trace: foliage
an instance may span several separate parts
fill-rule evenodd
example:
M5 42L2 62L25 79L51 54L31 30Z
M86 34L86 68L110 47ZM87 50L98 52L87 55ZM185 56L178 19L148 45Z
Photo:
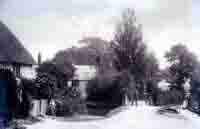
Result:
M106 41L98 37L86 37L79 41L80 45L83 45L80 47L75 47L69 48L63 51L61 51L58 53L57 54L57 58L58 56L65 57L62 59L67 59L71 62L76 65L93 65L97 67L98 73L103 73L107 71L107 70L111 68L112 58L113 57L112 52L110 48L110 44Z
M62 51L61 51L57 53L56 54L52 61L59 72L61 74L55 76L65 76L63 77L67 80L71 79L74 75L75 69L73 65L73 62L70 61L65 55L65 53L63 56Z
M114 54L114 58L113 60L115 68L120 72L125 71L130 71L131 76L133 76L134 80L134 81L138 87L138 90L140 95L144 95L145 86L147 83L147 81L151 81L155 80L159 69L158 65L157 60L153 54L147 51L147 47L144 42L141 30L141 26L137 24L137 22L134 10L128 9L127 8L122 15L121 21L119 23L116 28L115 36L113 41L112 42L112 47Z
M97 104L101 104L99 106L101 107L107 105L109 108L109 104L112 107L118 105L118 106L122 104L122 93L121 93L119 85L117 81L114 77L104 76L99 76L89 81L87 87L86 91L88 96L87 99L88 102L93 102Z
M55 97L62 94L62 92L67 92L64 90L67 90L67 81L71 78L73 77L74 72L75 68L70 64L63 61L63 64L61 60L62 59L55 59L53 60L58 62L57 63L53 63L53 61L49 61L42 63L38 69L38 75L36 81L36 85L39 89L41 92L42 97L48 98L49 97ZM57 55L56 57L58 57ZM59 91L59 95L58 93Z
M152 80L147 81L146 94L147 94L146 97L147 100L146 100L150 105L154 105L157 106L158 104L158 96L160 89L158 87L158 82L156 80L152 79Z
M56 103L56 110L55 108L56 115L61 115L61 114L65 115L77 112L81 112L83 108L83 104L81 98L79 88L74 86L70 87L69 87L67 83L69 79L71 79L74 75L75 68L74 67L70 62L71 61L66 60L65 56L59 52L58 52L52 61L49 61L42 63L38 69L38 75L36 81L36 86L38 87L40 95L39 94L40 98L44 98L54 100L55 100L60 103Z
M141 96L139 94L140 90L141 90L137 83L136 82L135 78L133 77L129 71L122 71L119 75L117 79L118 79L119 87L120 85L120 90L123 95L123 96L125 100L125 96L127 96L129 101L132 103L130 104L134 104L134 102L137 106L137 102L138 100Z
M144 67L142 67L143 65L143 61L146 49L146 47L143 42L142 35L140 29L136 24L136 17L134 13L134 11L128 9L128 10L125 11L122 16L122 20L117 27L117 28L114 40L112 44L112 47L114 51L116 57L114 63L116 67L119 71L123 71L124 69L128 69L132 71L132 73L143 73L138 71L142 71ZM134 69L132 68L135 67Z
M73 97L66 95L61 98L59 98L55 99L55 108L53 109L54 114L52 114L49 112L50 114L49 115L64 116L69 116L74 114L75 113L85 113L86 111L86 107L85 109L84 104L81 99L77 97ZM50 108L52 108L50 104L49 108L49 110L53 110L51 109Z
M57 80L62 74L63 76L63 73L59 71L55 65L49 61L47 62L45 62L41 64L37 70L38 72L36 80L36 88L38 92L38 98L42 98L49 99L51 97L53 97L53 92L54 94L53 90L57 88L57 84L58 84Z
M110 45L111 44L106 41L101 39L102 38L94 37L86 37L88 38L84 38L81 40L79 42L85 45L82 49L84 48L87 52L93 61L95 66L96 66L98 74L104 74L108 72L109 70L113 70L112 64L113 56L113 52Z
M181 44L178 44L174 46L170 49L171 50L167 52L165 56L167 60L170 64L169 69L169 73L171 74L171 78L170 82L172 87L170 88L174 88L178 90L181 92L184 97L185 95L185 93L183 85L185 84L187 80L192 78L192 76L195 66L196 68L197 60L195 56L192 52L189 51L187 47Z
M40 98L45 99L49 99L54 96L53 95L52 93L54 92L52 91L55 87L56 83L55 77L52 76L48 74L39 72L36 79L36 85L38 93L38 99Z
M193 72L191 80L191 88L190 92L191 96L189 96L188 101L189 101L188 106L189 109L199 114L200 112L200 63L198 62Z
M172 90L165 91L161 91L158 93L157 102L158 105L181 105L184 99L184 98L182 94L179 90L175 89L170 89Z

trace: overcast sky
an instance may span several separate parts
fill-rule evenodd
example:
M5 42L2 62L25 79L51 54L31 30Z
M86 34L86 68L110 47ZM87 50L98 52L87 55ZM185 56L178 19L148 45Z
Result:
M200 18L198 13L200 12L200 4L199 0L188 0L0 0L0 18L16 35L19 39L32 54L36 58L39 51L41 51L44 59L50 58L59 50L67 48L77 44L77 41L84 37L91 36L98 36L104 39L108 40L112 39L114 26L123 9L128 8L134 8L138 17L138 22L143 25L143 31L145 40L149 46L156 54L163 64L163 53L170 48L170 46L178 42L187 44L196 54L200 55L200 45L198 37L200 30Z

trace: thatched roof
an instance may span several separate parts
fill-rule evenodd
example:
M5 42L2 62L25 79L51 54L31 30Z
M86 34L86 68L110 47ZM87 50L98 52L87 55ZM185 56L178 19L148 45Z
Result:
M0 62L7 63L16 63L20 64L29 65L36 64L36 63L31 55L24 47L14 35L8 28L8 27L1 22L0 23Z

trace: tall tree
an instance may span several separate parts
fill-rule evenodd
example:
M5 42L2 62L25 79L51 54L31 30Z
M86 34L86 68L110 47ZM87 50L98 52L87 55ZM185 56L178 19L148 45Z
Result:
M129 76L133 76L135 83L134 81L134 86L130 87L129 85L129 89L134 89L139 91L141 99L142 98L149 95L147 94L149 93L153 94L153 92L148 92L154 90L155 90L156 82L156 77L159 71L159 67L157 59L154 55L154 54L147 51L147 47L143 40L143 36L142 34L141 27L142 26L137 23L136 16L134 10L130 9L126 9L123 13L121 18L116 28L114 39L111 44L114 53L114 57L113 60L115 68L120 72L126 71L130 72Z
M179 44L172 46L172 47L165 55L166 58L170 65L169 67L169 71L171 75L172 78L171 79L172 88L178 89L178 90L182 91L183 94L184 92L184 88L183 86L188 79L191 79L195 66L196 68L197 61L196 56L191 52L188 49L185 45L181 44Z
M115 36L113 41L112 42L112 47L115 55L114 60L114 64L118 71L122 71L127 70L131 72L131 73L134 77L137 83L139 83L143 85L146 73L145 69L146 63L146 61L145 63L147 53L146 52L146 46L143 41L143 38L140 25L137 24L136 18L134 10L128 9L123 12L123 13L119 23L116 28Z

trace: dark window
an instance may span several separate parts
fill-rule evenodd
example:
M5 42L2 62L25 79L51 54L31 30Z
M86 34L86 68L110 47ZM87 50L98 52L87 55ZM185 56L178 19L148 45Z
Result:
M20 66L14 66L13 69L13 71L16 77L20 77L21 73L20 75Z
M72 80L72 86L76 86L74 87L79 86L79 80Z

